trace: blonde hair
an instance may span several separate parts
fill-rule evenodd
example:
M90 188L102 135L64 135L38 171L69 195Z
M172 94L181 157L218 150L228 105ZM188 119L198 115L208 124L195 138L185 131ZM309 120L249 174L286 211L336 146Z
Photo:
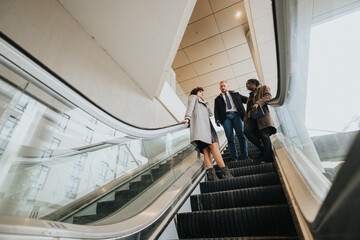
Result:
M229 84L228 83L226 80L221 80L219 83L219 85L223 83Z

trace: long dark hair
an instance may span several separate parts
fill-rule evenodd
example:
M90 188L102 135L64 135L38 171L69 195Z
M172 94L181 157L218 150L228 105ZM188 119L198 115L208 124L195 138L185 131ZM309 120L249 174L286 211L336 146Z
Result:
M198 95L196 94L200 91L204 91L205 90L201 87L197 87L193 89L190 93L190 95Z
M254 79L248 79L247 82L251 83L256 85L256 87L260 86L260 82L256 79L252 78Z

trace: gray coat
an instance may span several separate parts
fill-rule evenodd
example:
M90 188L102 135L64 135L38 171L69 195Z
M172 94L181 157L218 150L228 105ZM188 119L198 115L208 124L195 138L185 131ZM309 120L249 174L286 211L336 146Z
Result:
M188 102L188 107L185 115L185 119L189 119L190 123L190 140L193 144L194 141L201 141L208 144L212 144L212 133L217 137L215 130L211 124L210 119L213 114L209 107L208 103L206 103L201 99L195 95L190 95Z

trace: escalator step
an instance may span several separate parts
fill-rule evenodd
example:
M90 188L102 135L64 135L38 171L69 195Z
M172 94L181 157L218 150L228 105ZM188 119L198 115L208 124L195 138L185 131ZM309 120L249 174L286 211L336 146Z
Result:
M298 238L299 237L283 236L261 236L263 237L258 236L256 237L232 237L226 238L196 238L196 240L297 240ZM187 239L190 240L192 239Z
M263 173L274 172L276 171L276 168L274 163L265 163L267 164L256 165L241 167L237 168L233 168L229 169L232 175L235 177L248 175L255 174ZM216 173L220 179L221 173L219 169Z
M249 159L245 160L242 160L229 162L225 165L229 168L241 167L253 165L254 165L258 164L253 161ZM215 170L219 170L220 169L218 165L214 165L214 168Z
M237 177L230 179L226 179L208 182L204 182L200 183L200 187L201 193L206 193L219 191L232 190L237 189L254 187L263 186L276 185L281 184L277 173L263 173L261 174L256 174L247 176Z
M238 190L223 191L214 193L208 193L204 194L192 195L190 199L192 211L199 211L215 209L237 208L242 207L256 206L278 204L287 204L286 199L281 185L274 185L276 186L257 187L253 188L249 188Z
M131 199L122 199L118 200L110 201L97 202L96 207L96 211L97 215L101 215L108 214L115 212L129 202L130 202Z
M292 220L288 205L274 205L272 206L250 207L205 211L199 212L181 213L177 214L177 224L179 238L185 239L192 238L200 238L205 237L209 238L220 237L229 237L272 236L295 237L296 233Z
M73 220L73 224L85 224L93 222L101 219L109 215L107 214L102 215L98 214L99 215L88 215L78 216L74 216Z

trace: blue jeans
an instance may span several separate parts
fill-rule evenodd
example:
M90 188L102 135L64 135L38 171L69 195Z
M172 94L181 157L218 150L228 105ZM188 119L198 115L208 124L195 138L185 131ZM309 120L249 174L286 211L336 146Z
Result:
M244 159L248 157L248 155L247 142L246 142L243 130L243 123L241 117L236 113L226 113L226 118L222 123L225 133L226 137L228 141L228 145L230 152L231 157L233 161L239 160L238 154L236 148L233 129L235 132L238 138L240 146L241 155L241 159Z

